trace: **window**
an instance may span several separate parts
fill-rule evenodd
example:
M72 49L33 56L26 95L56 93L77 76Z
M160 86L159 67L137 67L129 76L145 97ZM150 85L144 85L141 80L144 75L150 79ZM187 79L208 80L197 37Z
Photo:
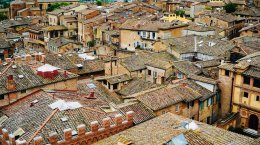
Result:
M140 31L138 31L138 35L140 35Z
M248 92L244 92L244 95L243 96L247 98L248 98L249 95Z
M27 90L22 90L21 92L22 94L27 92L25 91Z
M211 122L211 117L209 117L211 116L207 117L207 124L210 124Z
M117 84L113 84L113 90L115 90L119 87L118 86Z
M227 70L225 70L225 75L228 76L229 76L229 71Z
M157 77L157 72L153 72L153 77Z
M184 78L183 77L182 73L177 72L179 73L177 73L177 78L180 79Z
M4 95L0 95L0 100L4 100Z
M258 96L256 96L256 101L260 101L260 97Z
M151 75L151 70L148 70L148 75Z
M179 110L179 105L176 105L175 110L177 113Z
M244 84L248 84L249 86L250 82L250 77L246 76L242 77L244 78Z
M140 73L142 73L142 70L139 70Z
M188 109L190 106L192 108L194 105L194 101L190 101L192 102L188 102L187 105Z
M220 94L218 92L216 95L216 103L220 102Z
M256 79L255 77L253 84L254 87L260 88L260 79Z
M209 98L207 102L207 106L213 105L212 104L212 98Z
M203 110L204 108L204 101L202 102L200 102L200 110Z

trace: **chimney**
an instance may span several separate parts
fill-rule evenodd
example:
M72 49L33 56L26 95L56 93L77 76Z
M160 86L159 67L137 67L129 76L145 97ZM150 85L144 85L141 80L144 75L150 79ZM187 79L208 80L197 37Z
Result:
M22 58L20 56L16 56L18 57L15 57L15 62L17 63L21 63L22 62Z
M187 83L182 83L182 87L186 87L187 85Z
M95 98L93 89L90 93L89 97L91 98Z
M194 52L197 52L197 36L194 36Z
M15 82L13 78L13 75L9 75L8 77L7 75L7 84L6 85L8 90L11 91L15 90L16 88Z
M67 78L68 77L67 72L68 71L64 71L64 77Z
M43 63L45 63L45 60L46 56L45 55L41 55L41 60L39 60Z
M10 58L5 58L6 63L7 62L11 62L13 60Z
M27 61L31 61L32 57L32 56L28 54L28 55L25 56L25 60Z

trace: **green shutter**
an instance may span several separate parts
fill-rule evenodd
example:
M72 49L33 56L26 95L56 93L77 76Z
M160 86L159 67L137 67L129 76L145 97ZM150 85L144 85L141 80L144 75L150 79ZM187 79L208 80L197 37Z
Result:
M204 108L204 101L200 102L200 110L203 110Z
M220 93L217 92L216 95L216 101L217 103L220 102Z

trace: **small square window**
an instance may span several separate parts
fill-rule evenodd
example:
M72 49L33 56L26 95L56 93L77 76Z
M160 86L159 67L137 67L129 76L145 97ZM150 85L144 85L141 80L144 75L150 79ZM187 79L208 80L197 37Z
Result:
M244 97L248 98L249 95L248 92L244 92Z
M254 78L253 86L259 88L260 88L260 79L258 79Z
M256 101L260 101L260 96L256 96Z
M0 95L0 100L4 100L4 95Z
M148 75L151 75L151 70L148 70Z
M228 76L229 76L229 71L227 70L225 70L225 75Z
M22 90L21 92L22 94L27 92L25 91L27 90Z
M242 77L244 78L244 84L248 84L249 86L250 82L250 77L246 76Z

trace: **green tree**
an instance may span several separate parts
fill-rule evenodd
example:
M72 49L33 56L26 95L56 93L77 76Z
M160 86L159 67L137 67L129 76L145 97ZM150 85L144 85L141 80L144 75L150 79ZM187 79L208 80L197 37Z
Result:
M99 6L103 5L102 4L102 1L98 0L97 2L96 0L96 4Z
M225 5L224 8L226 12L227 13L231 13L236 11L237 5L233 3L229 3Z
M7 19L8 19L8 17L2 13L0 13L0 21Z
M52 11L56 9L59 9L61 7L70 5L68 4L70 3L63 2L61 3L55 3L50 5L52 6L48 7L47 11Z
M178 10L175 12L177 16L179 16L183 17L185 15L185 11L181 10Z

